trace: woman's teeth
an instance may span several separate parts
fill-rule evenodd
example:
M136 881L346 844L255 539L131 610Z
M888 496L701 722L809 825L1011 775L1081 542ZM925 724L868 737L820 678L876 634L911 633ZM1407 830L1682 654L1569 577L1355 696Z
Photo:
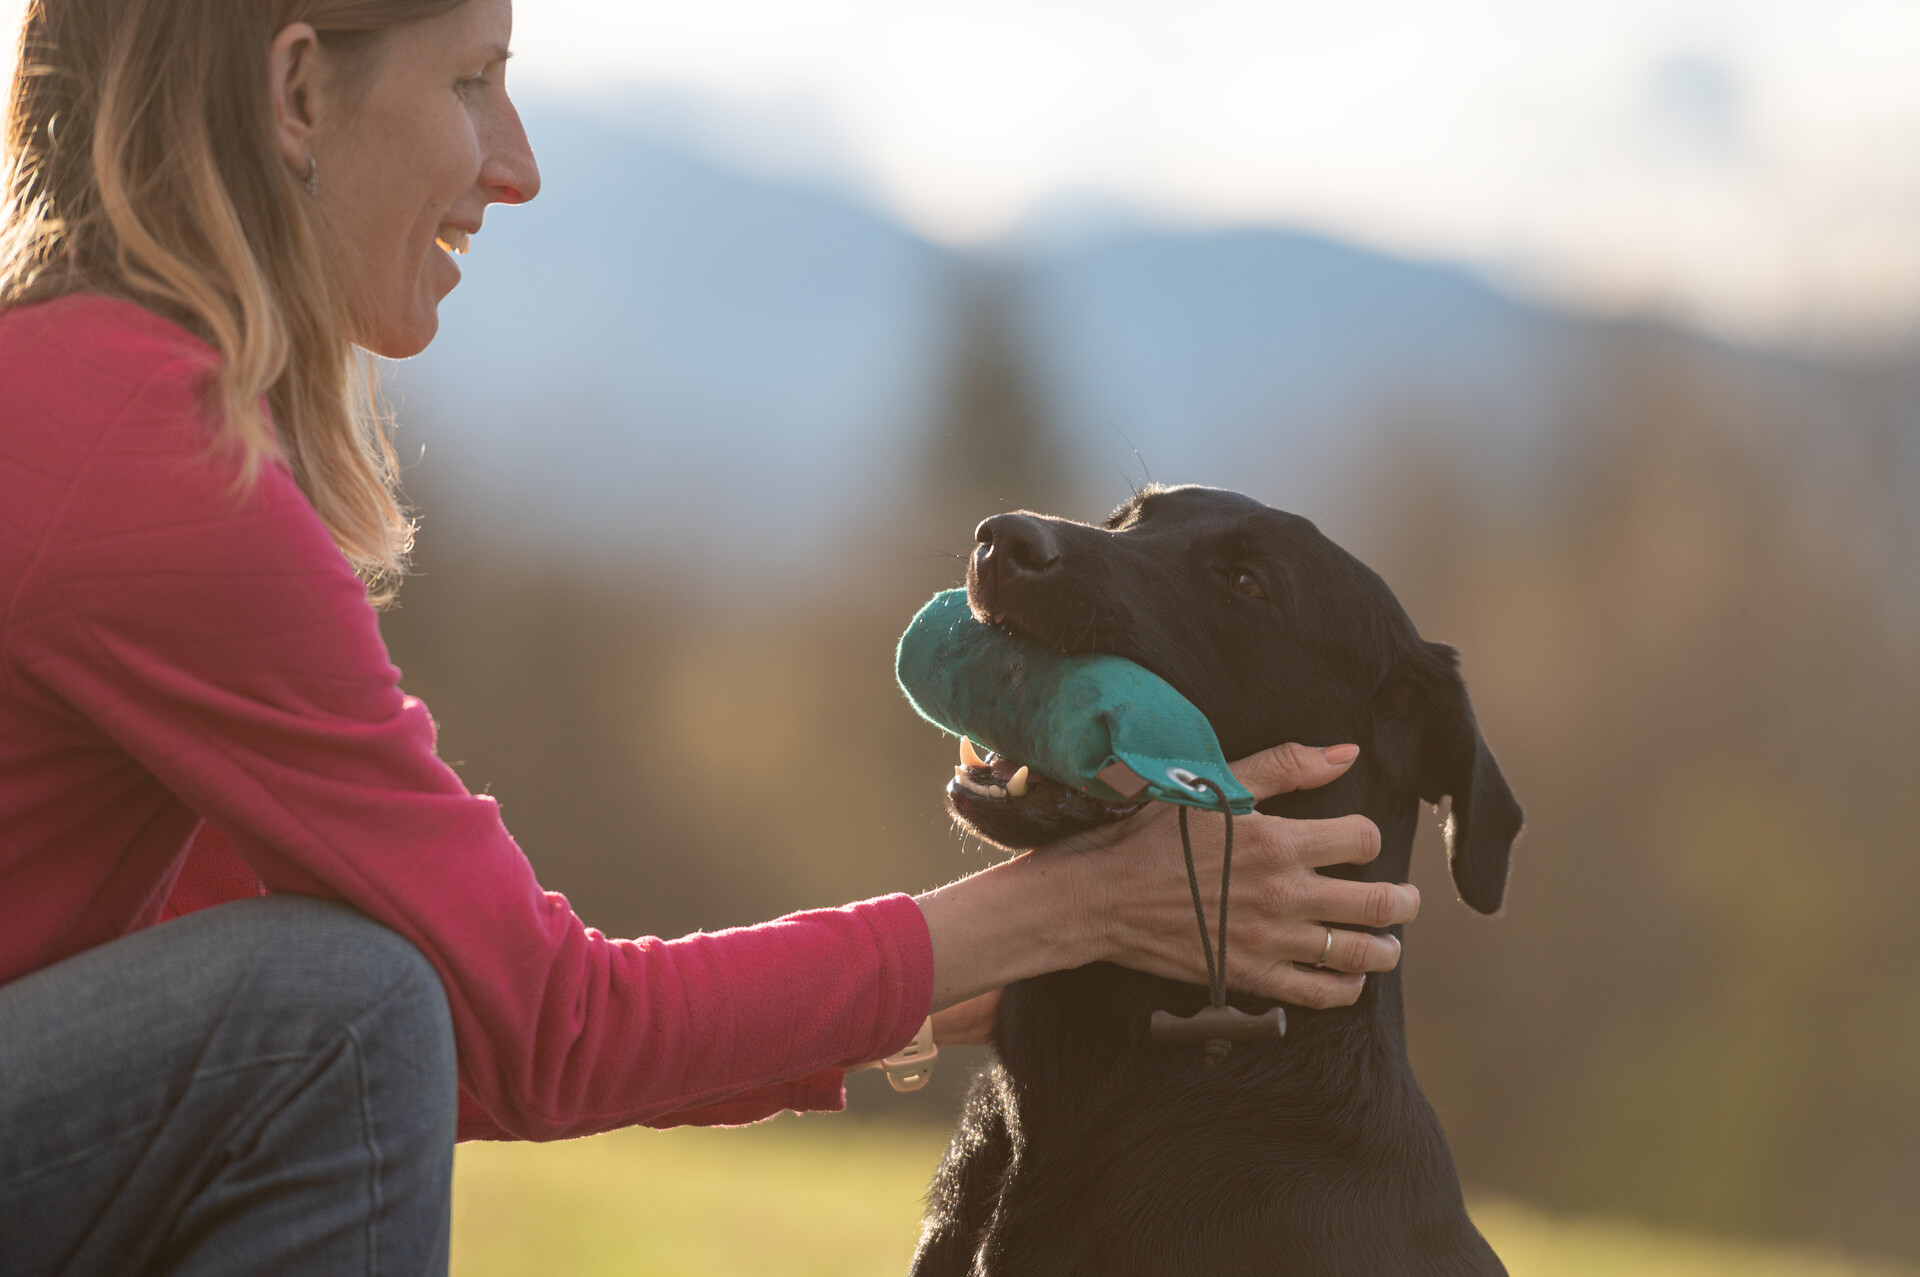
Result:
M435 242L440 248L449 253L464 255L468 253L470 244L470 234L463 230L448 226L443 226L438 229Z

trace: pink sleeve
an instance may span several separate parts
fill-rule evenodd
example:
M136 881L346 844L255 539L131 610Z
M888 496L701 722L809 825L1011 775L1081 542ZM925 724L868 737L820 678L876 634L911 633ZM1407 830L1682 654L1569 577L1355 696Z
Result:
M191 367L154 378L93 453L14 608L18 666L106 733L185 803L218 825L268 889L344 899L413 940L443 974L458 1039L462 1087L479 1109L468 1132L545 1140L656 1120L746 1120L792 1105L839 1107L838 1066L881 1055L909 1041L930 1006L933 960L923 917L905 895L795 915L761 926L671 940L610 940L575 917L563 896L542 891L490 799L471 795L434 753L434 729L425 706L401 692L362 588L284 468L268 467L244 501L234 495L232 466L210 459ZM634 848L636 860L672 849Z

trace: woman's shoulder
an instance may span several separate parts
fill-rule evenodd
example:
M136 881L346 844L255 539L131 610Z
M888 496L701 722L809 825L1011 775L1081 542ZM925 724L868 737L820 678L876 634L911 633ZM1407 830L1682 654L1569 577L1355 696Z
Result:
M54 300L9 308L0 320L0 475L9 475L8 518L0 521L0 598L13 575L57 559L71 572L87 568L73 556L98 555L102 571L127 561L132 544L158 536L178 538L195 529L210 537L234 535L233 521L247 522L246 538L284 550L289 538L330 547L324 530L281 463L265 464L253 483L242 482L243 463L236 450L220 446L219 415L211 379L219 369L218 352L180 327L132 303L106 296L71 294Z
M106 453L131 452L153 457L173 452L184 460L206 456L218 432L212 389L221 363L217 351L180 326L133 303L111 296L76 293L0 310L0 422L0 460L59 485L71 481Z
M70 413L110 407L116 396L123 402L159 377L167 376L198 389L219 369L219 352L179 325L132 302L116 297L91 293L72 293L53 299L11 306L0 312L0 382L18 393L8 397L17 403Z

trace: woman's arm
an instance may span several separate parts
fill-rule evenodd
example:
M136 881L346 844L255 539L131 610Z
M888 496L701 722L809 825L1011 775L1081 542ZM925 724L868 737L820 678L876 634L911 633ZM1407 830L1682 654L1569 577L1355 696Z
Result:
M925 921L910 897L897 896L725 933L620 941L587 927L560 897L542 891L491 800L471 795L435 752L426 708L401 692L361 585L283 466L266 465L250 492L237 491L234 458L210 446L215 426L201 393L212 357L182 332L123 303L84 298L47 314L33 353L47 376L8 446L36 447L24 472L46 476L21 514L39 516L4 622L0 693L37 750L11 772L30 847L59 847L58 872L0 911L1 955L27 970L153 919L158 892L202 814L218 826L267 888L344 900L412 941L440 971L456 1031L462 1086L492 1121L462 1129L545 1139L661 1119L748 1120L787 1107L838 1107L838 1066L896 1049L914 1036L931 1003L932 963ZM645 854L674 855L664 839Z
M931 935L935 970L933 1005L938 1012L1022 978L1102 960L1196 983L1205 982L1174 812L1158 802L1104 836L1030 852L917 898ZM1410 921L1418 911L1419 893L1409 884L1351 882L1319 875L1317 866L1370 861L1379 851L1379 831L1363 816L1306 822L1256 814L1235 819L1236 852L1230 911L1237 924L1228 981L1235 988L1314 1008L1351 1004L1362 990L1365 972L1393 969L1401 948L1393 937L1337 929L1326 971L1295 965L1317 961L1326 942L1325 922L1383 926ZM1257 798L1328 784L1359 756L1355 745L1321 750L1287 744L1240 761L1232 770ZM1214 840L1196 842L1196 864L1202 882L1217 880L1221 848ZM941 1039L960 1042L973 1035L956 1020ZM971 1012L960 1019L970 1026L981 1018Z

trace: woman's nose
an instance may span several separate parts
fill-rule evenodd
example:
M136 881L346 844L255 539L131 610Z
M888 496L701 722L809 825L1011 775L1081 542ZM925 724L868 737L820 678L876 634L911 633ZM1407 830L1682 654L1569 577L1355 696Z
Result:
M490 141L488 155L480 176L480 182L492 201L510 204L524 203L537 195L541 182L537 163L516 110L509 104Z

